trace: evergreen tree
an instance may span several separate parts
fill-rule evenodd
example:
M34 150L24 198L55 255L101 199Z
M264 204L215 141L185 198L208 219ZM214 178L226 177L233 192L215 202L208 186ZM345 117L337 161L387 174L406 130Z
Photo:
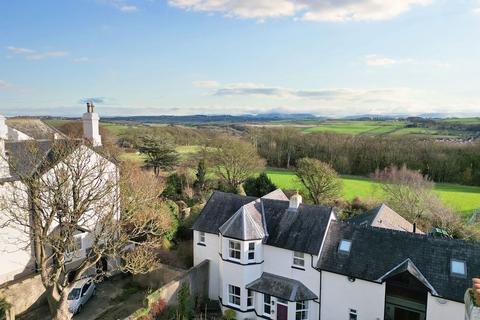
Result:
M277 187L271 180L265 172L263 172L257 177L251 177L246 180L243 186L246 194L250 196L261 197L277 189Z

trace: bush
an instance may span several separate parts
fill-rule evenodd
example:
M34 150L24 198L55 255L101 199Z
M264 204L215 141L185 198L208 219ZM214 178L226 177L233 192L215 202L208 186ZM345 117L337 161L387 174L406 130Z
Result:
M271 180L265 172L263 172L257 177L251 177L246 180L243 186L245 191L246 195L250 196L261 197L277 189L277 187Z
M151 317L155 319L156 318L162 313L164 312L167 306L167 304L165 300L163 299L161 299L156 302L155 302L150 306L151 312L150 310Z
M225 320L234 320L236 317L236 313L235 311L231 309L226 309L228 310L225 310L223 318Z

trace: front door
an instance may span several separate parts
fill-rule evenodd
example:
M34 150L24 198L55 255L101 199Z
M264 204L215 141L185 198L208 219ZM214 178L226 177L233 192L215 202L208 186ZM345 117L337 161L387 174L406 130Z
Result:
M285 305L277 303L277 320L288 320L288 307Z

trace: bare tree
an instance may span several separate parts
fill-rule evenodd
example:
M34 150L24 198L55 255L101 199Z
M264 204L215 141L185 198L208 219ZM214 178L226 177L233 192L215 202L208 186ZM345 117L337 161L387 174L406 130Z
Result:
M340 193L342 189L342 184L335 170L328 164L315 159L303 158L297 162L296 174L297 176L304 186L311 201L315 204L322 204L335 199L340 196Z
M223 137L216 140L215 147L211 153L212 163L215 165L217 174L221 182L232 192L237 192L243 182L258 169L264 167L265 161L261 158L259 156L254 146L248 142L232 137Z
M43 284L53 319L71 319L71 314L68 309L68 295L76 281L91 274L95 267L101 260L106 258L120 270L134 272L147 272L156 267L155 256L151 251L160 245L165 226L157 211L150 206L142 205L132 188L128 189L128 185L132 186L131 181L120 178L118 168L114 163L77 141L61 140L47 143L41 142L25 142L21 144L21 158L10 155L10 169L17 182L12 184L14 191L1 197L0 201L2 212L7 215L5 223L24 229L32 241L35 254L35 262ZM107 271L100 268L93 272L98 280ZM88 248L79 248L79 237L83 237L83 243ZM121 211L120 198L127 199L121 203L126 210Z

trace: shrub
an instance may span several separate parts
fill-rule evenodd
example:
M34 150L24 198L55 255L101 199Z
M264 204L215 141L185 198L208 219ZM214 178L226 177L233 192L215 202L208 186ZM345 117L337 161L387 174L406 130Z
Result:
M226 309L228 310L225 310L223 318L225 320L234 320L236 318L236 314L234 310L230 309Z
M265 172L263 172L257 177L249 177L243 185L246 194L249 196L261 197L277 189L277 187L271 180Z
M152 304L150 308L151 308L150 315L151 313L152 318L155 318L163 312L164 312L167 306L167 304L165 300L164 299L160 299Z

